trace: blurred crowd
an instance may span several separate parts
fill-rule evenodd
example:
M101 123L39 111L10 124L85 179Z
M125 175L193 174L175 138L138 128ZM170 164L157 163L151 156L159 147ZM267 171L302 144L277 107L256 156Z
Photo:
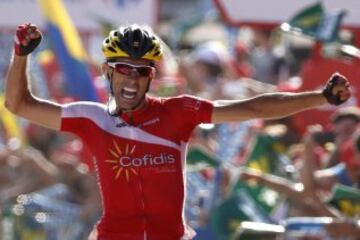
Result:
M246 239L246 225L241 223L250 222L272 224L283 227L283 231L253 231L253 239L272 239L266 234L289 239L359 239L360 231L357 222L360 218L360 110L357 105L335 108L326 126L317 125L307 126L305 133L295 127L291 118L264 121L256 120L238 123L215 125L208 124L199 126L194 132L189 149L187 180L186 217L189 224L197 230L197 239ZM101 211L101 199L98 193L95 173L91 155L81 141L73 136L58 133L18 120L23 132L21 139L9 135L5 125L0 123L0 239L86 239L91 227L97 220ZM166 59L158 68L158 75L151 90L153 94L164 96L188 93L208 99L240 99L261 93L279 91L297 91L301 85L298 74L303 60L298 58L288 50L278 50L285 47L277 43L272 30L250 29L248 39L236 39L232 44L215 41L200 43L190 48L175 49L176 59ZM66 91L62 97L66 101Z

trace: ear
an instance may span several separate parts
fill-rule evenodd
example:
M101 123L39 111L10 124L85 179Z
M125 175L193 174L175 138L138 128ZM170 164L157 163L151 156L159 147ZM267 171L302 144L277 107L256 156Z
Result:
M150 83L155 77L156 73L156 69L154 69L149 76Z

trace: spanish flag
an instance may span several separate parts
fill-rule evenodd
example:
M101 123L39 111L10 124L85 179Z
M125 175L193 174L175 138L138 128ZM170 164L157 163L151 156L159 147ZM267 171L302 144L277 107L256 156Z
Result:
M77 31L70 18L61 0L38 0L44 16L46 20L47 33L53 49L57 57L61 68L64 74L65 82L68 93L77 100L99 101L88 66L86 63L87 55L84 49Z

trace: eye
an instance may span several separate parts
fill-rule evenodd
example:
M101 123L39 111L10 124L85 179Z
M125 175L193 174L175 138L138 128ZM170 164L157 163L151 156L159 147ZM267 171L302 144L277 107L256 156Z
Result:
M152 70L151 68L143 67L139 67L141 68L137 68L138 73L142 76L147 76L145 77L149 76Z
M132 70L132 68L128 66L120 64L117 64L115 67L116 71L119 73L126 75L130 75Z

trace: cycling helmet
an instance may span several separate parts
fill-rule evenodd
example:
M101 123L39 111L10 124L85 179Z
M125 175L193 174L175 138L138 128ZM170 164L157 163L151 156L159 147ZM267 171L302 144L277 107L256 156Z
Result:
M102 47L102 51L106 59L110 58L119 57L128 57L146 59L154 61L160 61L162 57L163 53L160 43L160 41L158 37L141 27L137 25L131 25L125 28L121 28L111 31L106 39L104 39Z

